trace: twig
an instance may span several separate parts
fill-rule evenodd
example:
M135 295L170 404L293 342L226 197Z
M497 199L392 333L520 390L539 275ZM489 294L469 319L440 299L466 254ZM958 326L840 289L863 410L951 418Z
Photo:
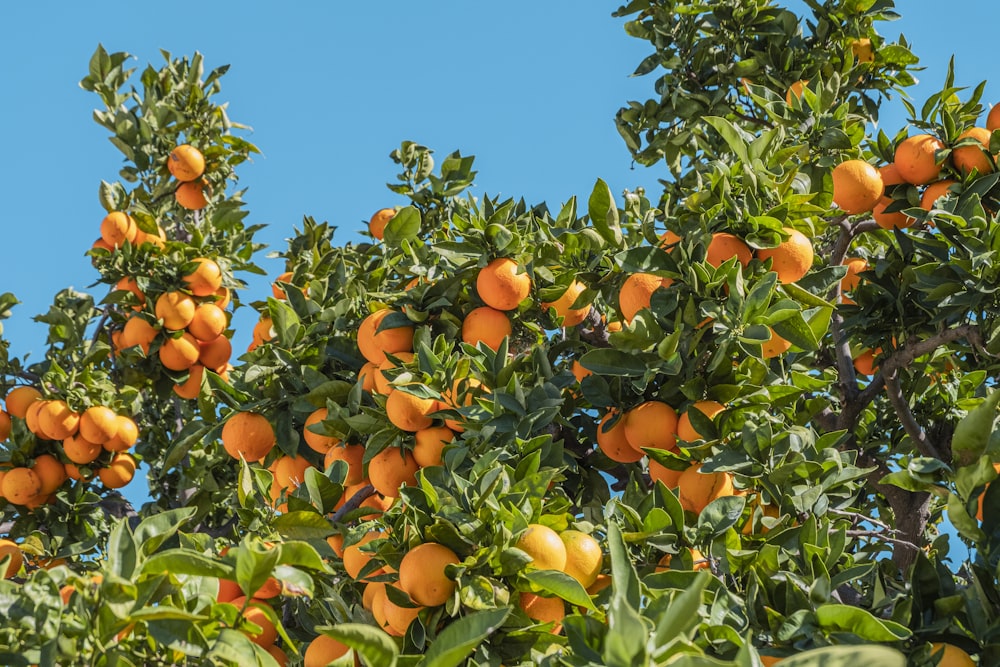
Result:
M851 519L854 526L861 522L870 523L881 528L888 533L893 534L897 532L889 525L879 520L869 516L854 512L848 512L831 508L827 508L826 512L839 516Z
M606 323L602 321L600 312L595 308L591 308L586 319L580 329L580 339L589 344L595 347L605 348L610 347L609 338L609 334Z
M920 547L909 541L888 536L883 533L877 531L855 530L849 530L845 531L846 537L872 538L891 543L909 547L915 550L919 551Z
M331 516L331 520L335 523L341 520L348 513L356 509L369 497L375 494L375 489L370 483L359 490L349 499L344 504L344 505Z
M919 452L923 455L943 460L943 456L935 445L930 440L925 431L916 420L905 397L903 396L897 368L893 367L885 373L885 384L888 398L906 432L914 443Z

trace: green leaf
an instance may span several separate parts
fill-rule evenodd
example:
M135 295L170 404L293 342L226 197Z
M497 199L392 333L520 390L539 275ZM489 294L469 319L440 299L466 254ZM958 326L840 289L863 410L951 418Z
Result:
M873 645L863 645L859 646L833 646L810 650L780 660L781 667L906 667L906 656L898 651L889 647Z
M889 642L898 641L909 637L912 633L908 628L898 623L878 618L866 610L854 606L838 604L825 604L815 611L818 626L828 632L850 632L865 640L875 642Z
M619 247L622 241L622 235L620 227L618 210L609 187L605 181L598 178L588 202L588 213L591 223L605 241Z
M726 118L709 116L703 119L718 132L735 155L746 165L750 162L747 149L747 141L746 134Z
M982 403L970 411L956 425L952 441L952 447L953 461L957 467L968 465L977 460L984 453L996 419L998 402L1000 402L1000 389L990 393Z
M510 608L499 609L476 612L452 622L436 638L427 651L423 660L418 664L422 667L458 667L482 642L499 628L510 613Z
M274 529L280 533L286 540L299 540L324 539L335 532L328 520L318 513L309 511L292 511L276 517L272 525Z
M530 582L540 588L561 598L574 605L585 607L589 609L594 609L592 600L578 580L563 572L554 570L537 570L528 572L524 575Z
M384 242L389 245L397 246L404 240L413 240L417 238L421 227L421 217L419 212L414 206L408 206L398 211L389 221L386 225L383 236Z
M178 548L164 551L156 554L144 561L140 571L144 574L158 574L166 572L177 575L189 575L232 579L234 575L234 568L216 558L187 549Z
M696 627L702 618L698 612L702 604L702 595L711 577L705 570L698 572L695 580L692 585L678 595L672 600L664 613L660 616L654 636L654 646L665 648L677 637ZM654 653L654 659L660 656Z
M136 528L134 534L135 540L140 546L141 554L146 555L151 554L157 550L162 543L174 535L186 521L195 514L198 508L190 507L188 508L179 508L158 513L142 520Z
M599 375L642 377L646 373L650 364L655 359L650 355L639 355L612 348L603 348L589 351L581 357L580 362L585 368Z
M620 527L611 521L608 526L607 541L611 560L613 597L622 597L630 607L638 607L640 600L640 591L638 577L634 565L629 557L628 551L622 536Z

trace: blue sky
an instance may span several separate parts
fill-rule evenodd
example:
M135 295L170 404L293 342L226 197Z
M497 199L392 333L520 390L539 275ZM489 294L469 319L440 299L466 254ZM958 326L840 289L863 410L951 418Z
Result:
M230 118L254 126L250 138L264 153L240 171L252 222L269 225L258 239L279 249L305 214L340 226L339 240L360 240L357 232L376 209L404 203L383 186L397 173L387 155L406 138L431 146L441 156L457 149L477 156L478 193L519 197L556 207L574 194L586 198L596 178L604 178L615 193L641 186L654 193L658 170L634 167L613 125L614 114L627 100L648 98L654 77L628 77L648 51L646 43L627 37L611 11L620 4L558 0L478 3L453 0L361 2L134 3L114 7L40 0L5 4L0 11L0 59L3 75L0 122L5 131L0 169L0 248L4 248L0 292L12 291L24 302L3 325L16 353L43 352L44 329L29 318L47 309L53 294L66 285L85 290L98 277L83 254L97 236L103 212L96 197L100 180L115 180L122 158L90 115L98 100L77 85L97 44L136 55L136 67L161 63L160 48L178 55L202 51L208 68L230 63L220 99L229 101ZM940 86L949 54L955 53L958 84L973 86L989 73L998 8L979 0L951 0L946 12L903 1L904 20L881 28L888 37L904 32L927 68L914 95L920 100ZM246 348L251 313L237 317L236 349ZM891 131L906 122L898 105L882 122ZM252 280L247 301L267 294L267 279ZM988 85L985 101L1000 101L1000 86ZM281 265L261 257L261 262L273 277Z

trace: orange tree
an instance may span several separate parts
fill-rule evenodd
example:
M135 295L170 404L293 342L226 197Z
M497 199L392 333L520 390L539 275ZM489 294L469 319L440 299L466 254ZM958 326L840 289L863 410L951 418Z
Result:
M95 117L125 158L119 181L102 183L91 261L104 288L97 297L66 289L40 319L50 327L45 358L31 364L0 349L3 518L0 653L4 664L731 665L988 665L1000 662L997 629L1000 494L991 489L1000 442L995 434L999 271L996 115L948 79L919 109L905 94L917 61L904 41L890 42L875 27L894 16L891 0L811 0L806 22L768 0L637 0L617 10L629 34L652 45L637 74L657 73L654 98L622 107L616 123L636 161L662 171L663 193L614 195L600 179L586 200L558 208L470 195L474 158L455 152L436 163L431 149L406 141L392 155L401 205L376 204L365 242L335 244L333 227L306 217L290 239L270 294L246 295L241 275L261 272L235 171L255 150L215 98L225 67L206 73L199 54L131 73L126 54L97 50L81 85L101 98ZM881 106L899 97L911 122L894 137L873 129ZM244 306L259 313L248 349L233 351L232 312ZM138 473L148 478L150 501L136 511L118 491ZM17 303L4 293L2 314Z

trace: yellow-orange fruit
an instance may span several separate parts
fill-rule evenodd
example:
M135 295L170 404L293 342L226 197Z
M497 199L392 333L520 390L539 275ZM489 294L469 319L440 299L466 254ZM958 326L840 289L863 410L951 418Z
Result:
M860 282L861 278L859 274L868 270L868 264L866 260L862 258L845 258L841 264L847 268L847 272L841 280L841 301L845 303L855 303L847 294L857 288Z
M529 275L525 272L518 273L520 267L514 260L507 258L498 258L493 260L478 273L476 283L477 292L485 304L497 310L506 311L513 310L530 294L531 282Z
M439 466L443 464L442 453L445 445L453 441L455 437L455 433L445 426L431 427L415 432L415 445L412 452L415 460L420 467Z
M583 366L578 360L574 360L569 368L571 372L576 379L578 383L583 381L583 379L593 374L593 372Z
M23 554L16 543L7 539L0 539L0 561L8 557L10 558L4 574L4 579L9 579L19 572L23 564Z
M120 212L111 212L103 219L100 227L101 237L110 247L122 246L126 242L133 243L136 237L137 228L133 220L126 213Z
M124 326L120 340L121 348L125 349L137 346L141 348L144 354L148 355L151 344L158 334L158 329L141 316L137 314L134 314L129 317Z
M931 644L931 656L941 654L938 663L938 667L975 667L975 663L967 652L954 645L942 642L935 642Z
M273 610L270 605L256 598L251 598L248 605L242 614L244 619L260 627L260 631L253 632L247 629L243 630L252 641L263 648L273 645L277 638L277 630L275 624L271 619L273 615ZM233 600L229 603L240 609L247 604L247 597L243 596Z
M50 454L43 454L36 457L32 469L38 477L41 485L40 495L47 496L55 491L66 481L67 477L65 466L54 456Z
M186 332L178 337L167 337L161 345L158 351L158 357L162 365L166 368L177 371L187 370L196 364L200 353L198 342L191 334Z
M145 295L140 289L135 279L126 275L118 281L115 286L115 291L128 291L134 295L139 305L132 306L133 310L142 310L142 306L146 303L146 299Z
M325 667L331 662L347 654L350 648L342 643L334 639L324 635L320 635L310 642L305 651L303 667Z
M793 99L801 99L804 91L810 80L800 80L791 84L786 91L785 99L787 104L791 105Z
M684 471L674 470L660 464L653 459L649 459L649 474L651 479L654 483L658 481L663 482L666 487L670 489L677 489L680 477Z
M244 458L248 461L256 461L261 459L269 453L276 443L276 438L273 428L267 418L260 414L249 412L236 412L226 422L222 430L221 439L226 452L235 459Z
M366 359L372 363L379 364L385 360L385 352L392 353L407 351L412 352L414 328L410 325L385 329L379 332L382 321L390 314L396 312L390 309L384 309L367 316L358 327L357 339L359 350Z
M788 234L788 238L773 248L762 248L757 251L757 256L761 261L772 260L771 269L777 273L779 282L783 284L795 283L807 274L812 266L814 257L814 253L811 241L800 231L787 227L783 230Z
M197 399L200 394L204 375L205 367L201 364L195 363L188 369L188 379L179 384L175 384L172 389L176 395L185 400L192 400Z
M902 184L906 182L902 177L895 163L889 163L878 168L880 176L885 187L893 186Z
M372 392L376 390L375 380L376 376L379 372L378 365L368 361L366 361L358 371L358 381L361 382L363 391Z
M98 470L98 475L103 485L107 488L115 489L124 487L132 480L137 468L137 462L132 456L126 453L116 453L109 465Z
M897 146L894 157L894 163L901 177L908 183L915 185L924 185L938 179L942 166L936 162L935 153L944 149L944 144L934 136L927 134L922 134L908 137Z
M994 171L995 165L989 153L989 146L992 132L986 128L974 127L965 131L959 135L958 141L970 138L976 140L977 145L963 146L954 148L951 155L952 161L956 169L965 176L976 170L980 176Z
M771 338L762 344L762 358L767 359L779 356L791 348L791 343L777 334L772 328L770 331Z
M184 330L194 317L196 305L191 296L178 291L163 293L157 300L154 308L157 319L162 321L164 327L170 330Z
M41 428L38 422L38 415L40 411L49 401L40 399L30 404L26 410L24 420L27 427L32 433L43 439L51 439Z
M699 513L712 501L721 497L734 495L733 476L728 472L701 473L701 464L697 464L685 471L678 480L679 499L685 510L695 513Z
M117 416L114 411L105 406L94 406L87 409L82 413L79 424L79 433L87 440L102 445L114 436L118 428Z
M324 407L316 410L307 417L303 430L303 437L309 447L319 453L324 453L329 452L330 448L340 443L340 439L334 436L330 436L312 431L310 427L322 422L328 417L328 410Z
M699 550L691 548L689 551L692 561L692 571L697 571L710 568L710 563ZM661 572L669 570L672 562L672 554L668 553L661 557L655 569L656 572Z
M280 667L287 667L288 659L287 655L281 648L276 645L272 645L266 648L266 650Z
M5 400L6 410L10 415L23 419L29 405L41 399L41 393L33 387L27 386L19 386L12 389L8 394Z
M888 197L883 197L873 209L873 218L878 225L883 229L903 229L912 226L915 220L905 215L902 211L886 212L886 209L895 201Z
M413 601L424 606L436 606L444 604L452 595L456 588L456 582L446 576L445 569L448 564L457 564L461 562L456 553L444 545L428 542L416 546L404 555L399 568L399 584L401 589L406 592Z
M139 433L137 424L132 418L124 415L118 415L116 418L117 426L115 430L115 434L107 441L103 444L103 448L108 451L115 452L121 452L130 448L136 444Z
M410 452L403 452L395 447L389 447L373 457L368 464L368 477L373 487L380 493L389 498L399 497L399 490L403 485L412 486L416 485L416 474L419 469L418 465Z
M875 58L874 50L870 38L862 38L851 41L851 50L853 55L858 62L873 62Z
M870 211L881 198L884 191L884 185L879 171L872 165L862 160L853 159L845 161L837 165L832 172L834 203L847 214L854 215Z
M627 411L624 418L624 436L629 445L636 451L641 453L642 448L652 448L664 450L676 450L676 439L678 420L676 411L670 406L660 401L647 401Z
M206 207L208 202L205 191L205 184L200 181L192 181L181 183L174 192L175 200L181 207L191 210L200 210Z
M413 363L415 356L412 352L398 352L390 356L399 360L398 364L387 355L386 360L377 366L378 371L375 375L375 392L388 396L394 389L389 378L383 371L388 371L400 368L405 365Z
M512 335L512 324L505 312L487 306L483 306L471 310L463 320L461 333L463 342L475 346L481 341L488 347L494 350L498 350L504 338Z
M620 417L613 426L607 427L607 422L612 419L615 413L609 412L602 419L597 428L597 443L602 452L611 460L621 463L632 463L638 461L644 456L643 452L632 447L626 437L625 430L625 417Z
M187 287L195 296L206 297L213 295L222 287L222 272L218 264L212 259L201 257L193 260L196 265L193 271L184 277Z
M553 302L541 303L543 309L547 310L551 308L556 311L556 318L561 319L562 327L573 327L583 323L592 308L589 304L576 309L572 308L573 304L586 289L586 285L578 281L574 280L562 295Z
M411 623L416 619L420 611L426 607L421 606L417 607L406 607L395 604L388 596L386 591L386 594L382 600L382 616L385 620L387 626L386 631L395 636L404 636ZM398 586L394 586L394 590L400 590Z
M388 396L385 406L386 414L391 423L401 430L413 432L430 427L433 423L433 419L429 415L438 410L438 405L435 399L420 397L397 389Z
M948 196L952 193L952 187L958 183L953 180L947 179L932 183L926 187L921 195L920 208L930 212L933 209L940 198Z
M212 341L223 333L227 325L226 313L214 303L202 303L197 306L192 320L187 327L188 332L198 340L204 342Z
M205 168L205 160L203 154L196 148L188 144L183 144L174 148L169 155L167 161L168 171L179 181L185 182L197 180L203 173Z
M11 419L8 413L0 409L0 442L6 440L9 436L12 429L12 424Z
M567 556L563 571L579 581L583 587L587 588L595 583L602 567L603 555L600 544L595 538L588 534L574 530L567 530L558 534L564 544Z
M542 524L529 524L527 528L521 535L514 546L531 556L532 560L528 567L532 569L562 571L566 565L567 555L566 548L556 531Z
M706 400L695 402L688 411L681 415L677 423L677 436L681 439L687 442L693 442L699 440L706 439L706 436L702 435L692 426L689 414L691 408L696 409L709 419L714 419L717 415L725 410L725 407L716 401Z
M853 359L853 364L858 374L865 376L871 376L875 374L877 367L875 357L881 354L881 349L876 350L866 349Z
M384 533L377 531L369 531L357 542L344 548L342 559L344 567L348 575L353 579L357 579L362 571L372 559L372 554L366 551L362 551L361 547L379 538L385 537Z
M673 282L671 278L648 273L636 273L628 276L619 291L619 307L625 322L631 322L635 315L643 309L650 307L652 295L657 289L669 287Z
M41 493L41 481L34 471L25 467L14 467L7 471L0 482L0 489L4 498L16 505L27 505L33 502Z
M352 486L361 483L364 478L363 458L364 454L364 446L358 444L342 445L338 443L332 446L326 451L324 459L324 468L328 468L340 459L348 465L348 471L344 482L344 486Z
M198 361L207 368L218 371L226 366L230 359L232 354L232 345L230 339L223 335L208 341L199 341L199 354Z
M713 234L707 249L706 262L716 268L720 266L731 258L735 256L744 269L748 266L752 258L752 251L742 239L730 233L721 232Z
M522 592L519 597L518 604L528 617L541 623L554 623L553 633L558 635L561 631L561 624L565 616L565 608L563 600L557 597L543 597L527 592Z
M68 407L64 400L49 400L40 409L37 416L39 428L52 440L62 440L76 433L79 425L80 415Z
M91 442L79 435L75 435L63 440L62 446L64 454L68 458L74 463L81 465L85 465L90 463L97 459L104 450L101 444Z
M270 467L274 477L274 481L282 488L294 488L300 486L304 481L305 472L313 465L308 460L300 456L284 455L274 461Z
M368 225L369 231L373 237L379 240L383 240L384 232L386 226L391 219L395 216L396 212L395 208L383 208L375 212L370 219Z

